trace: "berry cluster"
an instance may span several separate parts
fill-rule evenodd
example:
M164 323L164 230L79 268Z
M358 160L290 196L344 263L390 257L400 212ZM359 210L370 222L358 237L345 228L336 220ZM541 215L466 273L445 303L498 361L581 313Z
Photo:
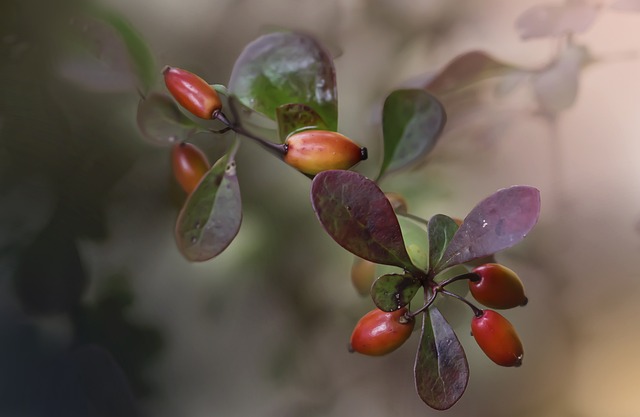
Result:
M248 132L239 123L232 123L222 111L222 102L216 90L200 77L186 70L167 66L163 71L165 86L178 103L192 114L203 119L220 121L226 126L225 131L232 130L256 141L278 155L284 162L310 177L325 170L338 169L345 170L351 168L359 162L367 159L367 149L359 146L345 136L337 132L306 127L291 132L282 144L270 143ZM185 187L184 182L191 184L190 178L194 178L194 174L201 173L200 178L204 175L201 168L206 165L194 145L174 151L174 162L175 176L188 193L196 187ZM175 163L177 157L181 163Z
M484 306L496 309L505 309L526 305L527 301L521 280L512 270L500 264L490 263L475 267L470 274L463 274L433 286L432 291L457 298L461 296L446 290L447 285L462 279L468 279L469 289L474 298ZM377 356L389 353L400 347L410 336L414 327L416 313L411 313L405 306L392 312L386 312L377 308L362 317L351 334L350 350L367 355ZM523 346L512 324L498 313L492 310L482 310L465 301L473 310L474 316L471 322L472 333L476 341L485 354L499 366L521 366L523 357Z
M311 179L311 203L322 226L335 241L356 256L352 269L352 281L361 294L370 294L377 308L365 315L356 326L350 340L350 351L376 356L392 352L411 337L418 314L423 320L414 373L419 398L434 409L448 409L463 395L469 377L465 353L454 332L433 302L440 296L454 297L467 304L475 313L470 327L478 344L491 360L502 366L519 366L523 356L523 347L511 323L493 310L481 310L465 298L466 291L487 308L502 309L526 304L523 286L516 274L491 260L494 253L520 242L535 224L540 210L539 191L532 187L516 186L500 190L477 205L463 221L437 214L427 221L409 213L405 199L400 194L385 193L377 186L386 176L422 164L435 145L446 123L446 113L440 101L425 89L392 90L383 103L381 123L383 156L375 181L348 170L367 158L367 150L338 132L337 86L332 57L315 38L295 32L279 32L265 35L248 44L235 63L228 87L210 84L192 72L168 66L162 72L169 95L155 92L143 97L138 108L138 124L143 135L156 144L170 145L174 177L188 195L176 221L175 235L179 250L191 262L210 260L225 250L237 234L243 217L235 159L240 137L254 141L263 149ZM204 153L188 140L199 131L219 135L230 132L231 142L225 154L211 164ZM401 273L387 273L375 279L376 264L400 267ZM424 294L424 305L412 310L410 303L421 288ZM481 260L485 264L470 270L468 266ZM469 288L458 288L467 279Z

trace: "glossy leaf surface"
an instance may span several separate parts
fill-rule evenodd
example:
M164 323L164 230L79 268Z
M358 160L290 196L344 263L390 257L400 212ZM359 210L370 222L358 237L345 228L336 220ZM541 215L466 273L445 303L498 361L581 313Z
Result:
M445 215L437 214L430 219L428 224L429 252L430 264L434 266L438 264L442 257L453 236L458 229L458 226L454 220Z
M532 7L521 14L516 21L516 27L522 39L527 39L545 37L551 37L584 32L588 30L593 24L598 15L598 5L592 2L588 2L584 0L568 0L560 4L547 4L537 5Z
M285 104L296 103L308 105L319 114L331 130L337 130L337 93L335 71L331 57L318 41L312 37L300 33L288 32L277 32L262 36L246 46L234 65L229 85L230 92L241 100L243 104L275 120L277 107Z
M385 100L382 119L384 143L384 156L379 178L385 173L405 168L427 155L434 147L446 122L446 115L443 107L439 101L429 93L420 89L395 90Z
M540 193L536 188L528 186L513 186L498 191L481 202L468 214L463 223L454 235L441 260L437 266L436 270L442 270L447 267L490 255L514 245L522 240L534 226L537 222L540 211Z
M414 373L417 392L422 400L431 407L438 410L446 410L453 406L463 394L468 383L469 371L465 353L454 331L437 308L431 307L427 313L423 314L422 334L415 362Z
M145 98L141 99L138 105L137 116L137 125L144 138L153 144L167 146L185 140L198 131L198 127L192 120L185 116L171 97L165 94L157 93L151 93Z
M391 312L399 309L409 304L421 286L420 282L410 275L400 274L386 274L378 278L373 284L371 291L372 298L375 305L382 311Z
M280 141L284 143L287 137L292 133L298 130L306 128L312 128L322 130L330 130L320 115L310 107L306 105L292 103L279 106L276 110L278 129Z
M229 161L226 155L216 162L187 200L178 217L175 230L177 244L183 255L190 261L203 261L213 258L223 251L237 235L240 227L242 216L240 192L236 172L235 161Z
M377 263L414 269L405 247L398 221L391 205L385 195L374 182L359 174L351 171L333 170L322 172L315 176L311 188L311 199L314 210L320 222L328 234L342 247L361 258Z

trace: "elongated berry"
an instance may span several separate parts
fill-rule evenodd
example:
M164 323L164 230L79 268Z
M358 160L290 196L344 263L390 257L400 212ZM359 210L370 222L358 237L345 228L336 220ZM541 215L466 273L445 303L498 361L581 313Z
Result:
M379 356L387 354L400 347L410 336L413 330L415 323L414 318L406 318L407 308L402 308L393 312L387 312L377 309L371 311L361 318L355 327L350 340L350 351L373 356Z
M196 116L205 119L210 119L214 118L216 112L221 109L222 104L217 92L204 80L200 77L188 71L182 69L166 66L163 71L166 87L178 103L183 107Z
M483 310L481 316L475 316L472 320L471 327L473 336L479 346L489 359L499 365L509 367L513 366L517 367L522 364L523 354L523 346L513 326L508 320L498 313L492 310Z
M173 145L171 155L172 165L174 176L183 189L189 194L196 188L202 178L210 170L210 165L205 154L199 148L192 144L184 142Z
M506 309L526 305L528 301L524 291L524 287L521 281L515 272L508 268L500 264L494 263L488 263L472 269L480 278L476 281L470 280L469 283L470 292L477 301L488 307L496 309Z
M337 132L320 130L304 130L288 137L285 143L286 150L284 161L305 174L313 175L326 170L340 169L345 170L350 168L362 160L367 159L367 148L362 148L345 136Z

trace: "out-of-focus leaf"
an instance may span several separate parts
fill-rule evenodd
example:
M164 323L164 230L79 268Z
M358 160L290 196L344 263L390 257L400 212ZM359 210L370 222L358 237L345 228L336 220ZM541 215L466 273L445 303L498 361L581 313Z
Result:
M476 82L503 74L518 68L508 64L497 60L488 54L482 51L470 51L454 57L447 65L425 84L424 88L436 95L445 94L464 88Z
M432 95L426 91L418 89L394 90L384 102L382 123L384 142L384 157L378 178L382 177L385 173L395 171L409 166L427 155L434 147L446 122L446 113L440 102Z
M199 130L196 123L183 114L175 102L170 96L160 93L151 93L145 98L141 98L138 105L137 116L137 121L138 127L144 138L154 144L168 146L179 141L184 141Z
M351 280L354 287L361 296L370 295L372 283L374 282L375 278L376 264L370 261L354 256L353 263L351 269Z
M464 351L454 331L436 307L431 307L427 313L423 314L422 335L415 362L414 373L417 392L422 400L431 407L438 410L445 410L451 408L463 394L467 386L469 374L468 365Z
M541 111L552 114L570 108L574 103L578 93L579 85L579 78L581 70L589 58L589 52L585 47L571 44L567 47L557 59L551 65L535 74L532 79L534 91Z
M232 241L238 233L242 218L242 213L240 193L236 171L235 160L230 160L226 154L216 162L187 200L178 217L176 225L176 241L181 252L188 260L196 262L210 259L221 253Z
M516 28L522 39L527 39L545 37L554 37L577 33L582 33L588 30L594 23L598 15L598 10L599 6L594 2L588 2L584 0L567 0L562 4L551 4L537 5L532 7L521 14L516 21Z
M439 214L432 216L428 223L429 253L430 264L434 266L438 264L442 257L453 236L458 229L458 226L454 220L445 215Z
M402 232L402 234L406 249L413 264L422 271L427 271L429 267L429 239L426 230L415 222L404 217L400 216L398 219Z
M378 308L383 311L390 312L395 311L409 304L421 286L420 282L410 275L396 274L386 274L378 278L373 284L371 291L373 301Z
M454 265L463 263L489 255L510 247L521 241L534 226L537 222L540 211L540 193L536 188L528 186L513 186L508 188L502 189L480 202L467 216L451 240L440 261L433 270L437 272Z
M616 0L609 5L610 8L617 11L623 11L640 12L640 0Z
M440 283L446 280L469 272L469 269L463 265L456 265L437 274L434 278L435 283ZM469 293L469 284L468 280L459 280L448 284L446 287L447 291L457 294L464 297ZM455 301L448 297L437 297L434 303L434 306L438 307L445 303ZM457 305L454 307L458 308L460 306ZM459 304L456 301L455 304Z
M393 265L412 270L415 269L406 250L398 220L387 198L374 182L355 172L339 170L323 171L314 177L311 188L311 198L314 211L325 230L341 247L362 258L380 264Z
M125 45L130 60L138 80L138 85L143 93L147 93L153 86L158 76L158 72L153 55L145 41L132 25L120 15L110 11L103 10L98 16L113 27L117 31Z
M293 132L305 128L313 128L323 130L328 130L328 127L320 115L307 105L293 103L280 106L276 109L279 137L281 142L284 143L287 137Z
M56 65L57 72L63 78L87 90L99 92L122 92L135 90L137 83L137 79L130 66L128 54L123 42L115 30L106 23L97 19L84 16L76 18L72 22L75 30L73 44Z
M330 130L337 130L337 93L335 71L331 56L315 38L303 34L292 32L277 32L262 36L246 46L234 65L229 85L230 92L239 98L243 104L254 110L259 112L274 120L276 119L276 109L281 105L295 103L306 104L320 115Z

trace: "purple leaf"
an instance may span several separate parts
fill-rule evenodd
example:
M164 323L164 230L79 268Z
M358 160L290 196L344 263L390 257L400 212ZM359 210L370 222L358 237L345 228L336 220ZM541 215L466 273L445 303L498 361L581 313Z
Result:
M440 271L452 266L490 255L514 245L522 240L534 226L537 222L540 211L540 193L536 188L528 186L512 186L498 191L481 202L471 211L453 237L435 270Z
M468 365L464 351L454 331L437 308L431 307L423 316L422 335L415 362L414 369L415 382L417 391L421 399L432 408L439 410L445 410L451 408L461 397L466 389L469 376Z
M412 270L415 269L406 251L400 227L392 206L384 194L375 183L360 174L349 171L332 170L319 173L313 180L311 190L311 198L314 210L320 222L328 234L342 247L361 258L380 264L393 265Z

